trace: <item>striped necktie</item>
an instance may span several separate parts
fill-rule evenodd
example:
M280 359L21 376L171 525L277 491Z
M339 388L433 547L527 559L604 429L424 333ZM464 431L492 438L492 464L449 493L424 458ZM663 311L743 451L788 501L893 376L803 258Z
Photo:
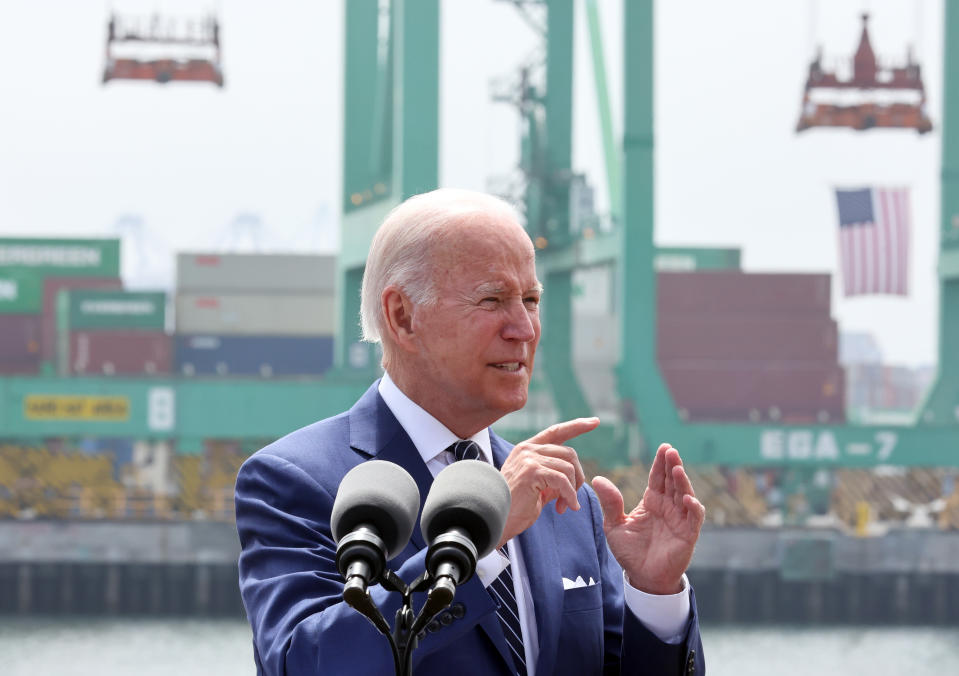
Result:
M454 461L467 460L473 460L480 459L481 455L481 450L478 444L471 440L458 440L448 447L446 450L452 453L454 457Z
M498 605L497 613L503 632L512 655L516 673L520 676L526 676L525 650L523 645L522 630L518 612L518 607L514 593L514 582L508 565L497 578L486 588ZM479 459L481 455L480 447L474 442L470 440L459 440L446 449L452 453L456 461L467 459ZM504 545L500 551L508 557L508 548Z

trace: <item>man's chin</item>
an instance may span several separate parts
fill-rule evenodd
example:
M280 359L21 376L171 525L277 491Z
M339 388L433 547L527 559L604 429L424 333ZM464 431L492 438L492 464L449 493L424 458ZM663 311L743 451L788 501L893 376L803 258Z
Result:
M521 396L518 394L514 397L505 398L498 407L502 416L518 411L525 407L528 399L528 394L524 391Z

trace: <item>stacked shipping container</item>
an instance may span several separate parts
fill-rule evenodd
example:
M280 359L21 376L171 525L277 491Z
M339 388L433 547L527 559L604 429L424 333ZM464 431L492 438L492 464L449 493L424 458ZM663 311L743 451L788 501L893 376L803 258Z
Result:
M751 274L729 270L658 274L657 358L678 408L691 420L761 421L769 419L795 423L844 421L844 376L838 361L837 325L830 315L830 276L822 274Z
M39 372L53 373L56 341L56 294L60 289L90 286L119 286L119 239L68 239L0 238L0 374L35 374Z
M65 356L57 349L62 335L58 331L58 316L59 312L58 299L59 295L73 290L93 289L110 290L122 290L122 281L117 277L56 277L45 279L43 289L43 315L41 357L43 361L57 364L57 369L60 374L65 374L69 372L67 364L60 361L60 357ZM67 339L66 332L70 329L64 325L62 338Z
M0 273L0 374L25 374L36 373L39 368L40 342L40 315L42 307L42 290L40 277L28 271L7 269Z
M266 377L322 374L332 366L335 323L335 295L336 261L334 256L312 255L216 254L180 254L177 258L177 274L175 360L177 371L187 375L257 375Z
M165 331L165 294L123 291L119 276L119 240L0 239L0 373L31 374L57 363L61 374L163 374L172 370L188 375L318 376L329 369L334 357L336 261L332 255L180 254L177 259L176 334L172 341ZM828 275L745 274L736 269L658 273L657 359L678 407L692 420L832 422L843 421L844 378L837 360L837 326L830 316L830 280ZM587 270L577 276L586 291L574 304L574 360L588 390L612 394L611 366L619 359L618 333L612 277ZM601 410L615 405L615 397L592 402Z
M172 362L172 348L170 336L165 333L166 315L166 296L163 292L76 289L60 291L57 298L57 316L60 370L65 374L148 375L170 373Z

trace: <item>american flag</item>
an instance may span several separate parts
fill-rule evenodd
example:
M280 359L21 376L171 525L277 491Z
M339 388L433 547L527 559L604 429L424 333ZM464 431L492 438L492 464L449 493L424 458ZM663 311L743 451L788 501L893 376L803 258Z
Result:
M844 295L882 294L907 295L908 283L910 222L909 189L878 189L866 188L854 190L836 190L840 224L840 250Z

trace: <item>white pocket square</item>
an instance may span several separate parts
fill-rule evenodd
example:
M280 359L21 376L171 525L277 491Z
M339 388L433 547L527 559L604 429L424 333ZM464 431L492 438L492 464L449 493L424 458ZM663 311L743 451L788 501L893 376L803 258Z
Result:
M589 578L588 582L584 581L583 576L579 576L574 580L564 577L562 579L564 591L574 588L579 588L596 585L596 583L592 577Z

